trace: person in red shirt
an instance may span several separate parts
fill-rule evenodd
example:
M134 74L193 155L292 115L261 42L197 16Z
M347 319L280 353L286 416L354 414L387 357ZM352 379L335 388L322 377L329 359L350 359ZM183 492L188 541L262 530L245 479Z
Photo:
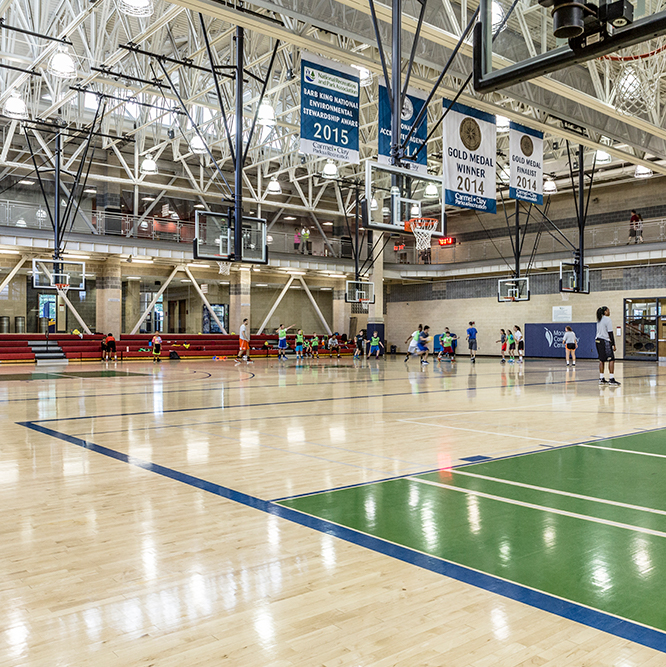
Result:
M112 333L109 333L104 340L104 360L109 361L110 357L110 353L113 352L115 362L117 360L116 347L116 341Z
M643 226L643 221L642 217L636 210L632 210L631 213L629 234L629 238L627 245L631 244L633 238L635 244L644 243L642 234Z

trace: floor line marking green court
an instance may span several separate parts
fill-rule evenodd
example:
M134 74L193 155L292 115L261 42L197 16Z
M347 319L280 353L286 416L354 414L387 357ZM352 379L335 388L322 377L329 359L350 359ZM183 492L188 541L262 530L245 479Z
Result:
M625 453L641 455L660 458L666 458L666 455L658 454L654 453L637 451L618 448L601 446L588 444L580 445L580 446L597 449L599 449L622 453Z
M528 489L593 502L620 507L633 510L642 511L655 514L666 515L666 510L657 509L610 500L602 498L584 495L525 483L516 481L482 475L457 469L450 469L454 474L466 476Z
M483 498L535 510L559 515L627 530L633 532L637 532L656 536L666 538L666 533L662 531L658 531L646 528L572 512L503 497L483 492L418 478L410 476L406 478L408 481L415 482Z
M409 423L431 427L444 428L448 429L465 431L490 435L500 437L523 439L543 441L564 445L573 444L564 441L552 440L545 438L507 434L495 432L454 426L441 424L428 424L413 420L405 419L396 421L400 422ZM442 417L447 417L447 415L442 415Z

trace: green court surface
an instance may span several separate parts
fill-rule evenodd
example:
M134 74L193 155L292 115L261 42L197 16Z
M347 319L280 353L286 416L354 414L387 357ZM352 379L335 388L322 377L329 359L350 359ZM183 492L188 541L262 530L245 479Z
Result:
M145 376L148 374L124 371L105 370L98 370L94 371L73 371L51 372L16 373L0 374L0 382L7 381L24 381L47 380L74 379L73 378L85 379L88 378L107 378L133 376Z
M666 430L660 430L502 459L285 500L280 504L390 542L634 622L666 632Z

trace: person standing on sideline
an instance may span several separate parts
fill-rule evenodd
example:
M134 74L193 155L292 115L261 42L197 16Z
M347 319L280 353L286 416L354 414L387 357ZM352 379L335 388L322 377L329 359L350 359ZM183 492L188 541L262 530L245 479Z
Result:
M112 333L109 333L105 339L106 347L105 355L105 360L109 362L111 352L113 352L115 362L117 360L116 347L116 341Z
M310 342L311 350L313 360L315 357L319 360L319 349L320 341L315 331Z
M507 339L509 355L509 363L514 363L515 359L515 354L516 344L514 334L510 326L507 329Z
M297 253L298 252L300 251L301 243L301 239L302 239L300 230L296 229L294 236L294 249Z
M569 366L570 356L574 367L576 364L576 354L575 352L578 346L578 339L570 326L566 326L562 342L565 347L565 351L566 365Z
M629 232L629 238L627 245L631 244L633 238L634 244L643 243L643 238L642 234L643 226L643 221L642 217L636 210L632 209L631 212Z
M250 334L248 329L249 325L249 321L246 317L242 322L239 333L239 349L236 360L237 365L239 363L244 359L247 363L251 363L250 354Z
M600 374L599 385L605 385L618 386L621 384L614 379L614 364L615 360L614 353L616 349L614 338L613 327L610 317L610 311L608 307L604 306L598 308L596 314L597 318L596 343L599 361L599 370ZM609 380L606 380L604 374L604 364L608 362L609 374Z
M417 353L417 347L419 339L419 336L423 328L421 323L419 324L417 329L405 340L405 344L409 343L408 350L404 361L406 362L409 361L411 355Z
M152 345L153 363L160 362L160 358L161 350L162 339L158 332L153 337L151 341Z
M296 334L295 339L295 345L296 359L303 360L304 342L304 334L302 329L299 329Z
M278 335L278 361L283 357L286 361L287 337L287 333L290 328L293 328L294 325L290 325L289 327L284 327L281 323L276 331Z
M495 342L501 344L501 363L506 363L507 338L506 333L504 329L500 329L500 339Z
M370 348L367 357L368 359L371 355L375 354L376 358L379 359L380 351L380 347L385 348L379 337L377 331L374 331L372 336L370 340Z
M520 327L516 324L513 329L514 329L514 338L516 342L519 356L518 362L522 363L524 355L524 337Z
M467 330L467 334L466 338L468 342L468 346L470 353L471 362L475 364L475 360L477 349L477 336L478 332L474 325L476 325L474 321L469 321L469 327Z
M429 352L428 348L429 336L429 326L425 325L419 335L419 340L417 346L417 352L421 357L421 364L426 365L430 362L427 361Z

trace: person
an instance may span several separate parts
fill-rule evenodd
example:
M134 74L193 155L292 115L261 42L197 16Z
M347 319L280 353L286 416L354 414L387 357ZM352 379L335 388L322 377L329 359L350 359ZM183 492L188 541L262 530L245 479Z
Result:
M576 366L576 350L578 346L578 339L570 326L566 326L562 342L565 348L566 365L569 366L570 358L571 357L573 366Z
M275 330L278 335L278 361L282 358L286 360L287 338L287 333L289 329L293 328L294 325L290 325L289 327L285 327L281 323L278 328Z
M501 363L506 363L507 338L506 334L505 329L500 329L500 339L495 342L501 344Z
M515 363L515 352L516 346L514 334L510 326L507 330L507 339L509 354L509 363Z
M300 230L296 229L294 236L294 250L298 252L300 250L301 238L301 234Z
M305 254L309 254L309 245L310 231L308 227L304 227L301 231L300 253Z
M450 332L449 328L445 326L445 334L450 335L452 340L451 343L452 354L451 355L451 361L455 361L455 357L458 340L457 334Z
M520 327L516 324L514 327L514 338L516 342L517 346L519 359L518 360L519 364L523 362L524 350L524 337Z
M419 340L417 344L417 352L421 357L421 364L426 366L429 362L427 361L429 352L428 346L429 338L429 326L425 325L419 335Z
M419 324L417 329L405 340L405 344L409 343L408 351L404 360L405 362L409 361L411 355L417 353L417 346L420 334L422 330L422 324Z
M629 238L627 245L631 244L633 238L634 244L643 243L642 228L643 230L643 221L642 217L636 210L632 209L631 212L629 232Z
M453 355L453 339L447 327L444 332L440 336L440 341L441 349L438 355L438 361L442 360L442 356L446 356L446 360L451 360Z
M159 363L160 359L162 340L161 336L157 332L153 337L151 341L153 358L153 363Z
M363 328L355 337L355 343L356 345L354 353L354 359L361 358L364 356L366 344L366 333Z
M313 333L313 336L310 342L311 349L312 353L312 358L316 358L319 359L319 350L320 342L318 337L316 333Z
M371 355L375 354L376 358L379 359L380 351L380 345L383 349L384 346L380 339L377 331L374 331L372 336L370 340L370 349L368 355L368 359Z
M104 360L108 361L112 351L114 355L114 361L118 360L117 359L116 348L116 341L112 333L109 333L105 339L105 355Z
M302 329L299 329L296 334L295 341L295 350L297 359L303 359L304 341L304 334Z
M340 358L340 350L338 341L337 337L339 333L335 332L329 337L328 342L329 355L331 359L334 352L337 354L337 358Z
M303 345L304 351L304 357L311 358L312 356L311 343L308 339L304 337L304 341Z
M242 322L239 333L239 350L235 361L238 365L243 358L248 363L252 363L250 357L250 334L248 329L249 325L249 321L246 317Z
M477 349L477 336L478 332L474 325L476 325L474 321L469 321L469 327L467 330L467 334L466 338L468 342L468 346L470 353L471 362L475 364L475 360Z
M619 386L621 384L614 377L614 368L615 358L614 353L616 349L614 338L613 327L610 317L610 309L605 306L598 308L596 313L597 319L597 325L595 342L596 344L599 362L599 371L600 375L599 384L602 385ZM604 374L604 364L608 362L609 374L609 379L606 380Z

